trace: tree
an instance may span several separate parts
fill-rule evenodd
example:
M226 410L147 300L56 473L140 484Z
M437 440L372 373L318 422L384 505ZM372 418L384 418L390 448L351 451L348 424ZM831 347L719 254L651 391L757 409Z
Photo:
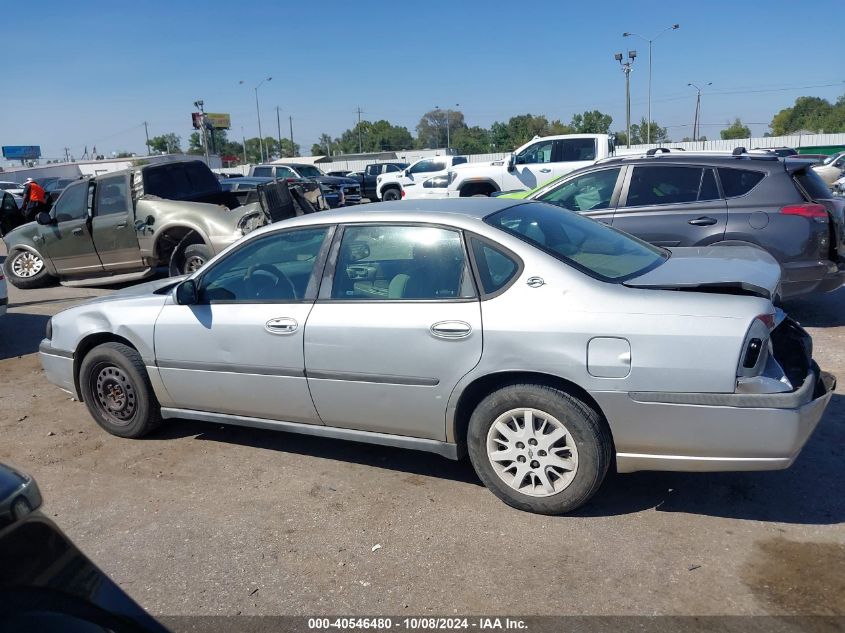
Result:
M631 145L645 144L648 137L648 133L649 125L643 116L639 124L635 123L631 125ZM650 126L651 128L651 137L652 143L661 143L670 142L666 128L660 127L657 123L652 121ZM617 146L624 146L628 144L626 131L619 131L615 133L617 141Z
M797 98L793 106L781 110L774 116L770 125L773 135L777 136L791 133L803 129L828 133L845 132L845 95L841 95L833 105L824 98L806 96Z
M128 158L133 156L133 154L129 152L123 151L121 151L116 153L116 158Z
M150 150L161 153L181 153L181 138L173 132L167 134L151 138L149 142Z
M575 133L607 134L613 121L612 117L597 110L586 111L582 114L575 114L572 119L571 123L571 127Z
M448 135L453 136L461 129L467 127L462 112L458 110L451 110L435 109L424 114L416 127L417 137L417 148L439 148L447 146L447 119L448 121Z
M311 148L311 155L321 155L332 156L332 150L336 144L329 134L322 133L319 138L318 143L313 144Z
M490 141L490 133L485 129L479 126L461 128L452 138L452 145L459 154L479 154L491 152Z
M721 139L725 140L734 139L740 139L751 138L751 132L750 128L742 124L741 120L737 117L734 122L720 132Z

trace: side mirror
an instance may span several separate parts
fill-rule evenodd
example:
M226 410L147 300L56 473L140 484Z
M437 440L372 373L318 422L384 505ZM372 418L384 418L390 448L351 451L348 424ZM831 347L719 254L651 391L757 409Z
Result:
M515 154L511 153L508 157L507 161L506 166L508 172L513 172L515 168L516 161L516 157Z
M178 305L194 305L198 303L198 293L196 283L193 279L188 279L177 285L175 298Z
M53 219L49 213L41 211L36 216L36 221L39 225L43 225L45 226L53 224Z

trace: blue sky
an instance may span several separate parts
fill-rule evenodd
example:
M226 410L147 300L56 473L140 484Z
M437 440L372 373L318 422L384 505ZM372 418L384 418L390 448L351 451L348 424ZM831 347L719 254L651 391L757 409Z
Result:
M259 89L263 132L276 135L275 106L281 107L282 135L288 136L287 116L293 116L294 138L306 154L322 131L335 136L355 124L359 104L368 120L386 119L412 130L425 110L460 105L468 124L484 126L526 112L569 121L573 113L596 108L613 115L613 129L624 129L624 77L612 54L635 47L639 54L632 75L632 120L645 116L648 72L647 43L620 35L627 30L650 36L677 21L682 28L665 34L654 44L652 115L676 140L690 134L696 94L687 84L713 82L702 98L702 132L712 139L726 122L738 116L761 136L773 114L804 94L834 99L845 91L845 74L836 51L841 40L841 3L822 1L610 1L596 2L471 0L267 2L153 0L135 3L49 0L32 5L39 38L23 17L5 51L2 75L5 87L0 98L0 145L40 144L45 157L62 157L66 145L78 159L86 145L103 153L144 150L143 121L148 121L151 136L173 131L187 144L193 100L203 98L207 111L232 113L232 138L258 135L253 87L267 75L274 78Z

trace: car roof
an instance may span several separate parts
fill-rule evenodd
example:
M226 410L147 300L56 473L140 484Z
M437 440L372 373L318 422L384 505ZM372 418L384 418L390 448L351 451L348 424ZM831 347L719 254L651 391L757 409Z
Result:
M667 152L651 155L635 154L609 157L596 162L594 166L599 166L615 164L655 164L659 163L708 165L727 167L738 167L773 168L783 169L783 160L800 160L800 156L780 157L774 154L759 153L735 155L724 153L684 151Z
M227 178L222 180L221 183L240 183L261 184L275 180L271 177L257 177L241 177Z

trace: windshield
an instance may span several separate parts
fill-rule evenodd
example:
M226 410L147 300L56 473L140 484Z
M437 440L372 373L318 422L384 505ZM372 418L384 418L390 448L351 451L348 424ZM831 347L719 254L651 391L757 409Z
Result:
M310 178L315 178L320 177L324 175L319 169L313 166L302 165L295 168L299 173L301 177Z
M572 212L542 203L529 203L514 206L492 215L485 219L487 223L536 246L555 257L594 277L607 281L620 282L642 274L658 266L669 257L669 252L646 243L634 237Z
M843 153L838 153L830 156L822 162L825 166L826 165L830 164L839 158L843 156Z

